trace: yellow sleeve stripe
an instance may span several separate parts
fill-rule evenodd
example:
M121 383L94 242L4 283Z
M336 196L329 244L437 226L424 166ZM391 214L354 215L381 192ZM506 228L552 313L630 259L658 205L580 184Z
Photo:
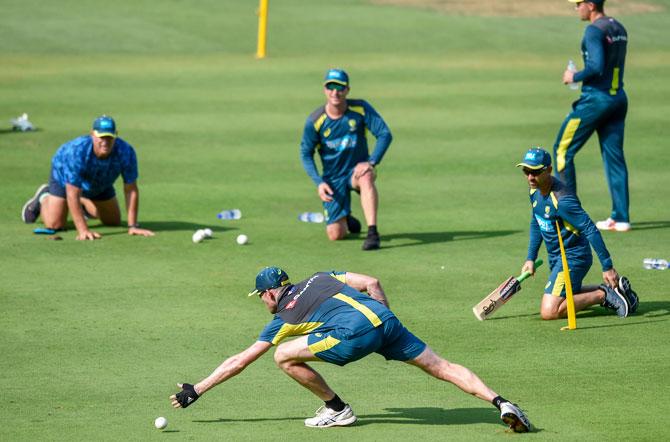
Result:
M309 350L315 355L320 352L325 351L335 346L341 342L341 341L331 336L327 336L326 338L320 341L314 343L308 346Z
M340 274L331 273L331 276L340 281L341 282L346 284L346 273Z
M619 70L621 70L617 67L616 66L613 70L613 75L611 87L610 92L609 90L610 95L616 95L617 91L619 88Z
M574 226L567 222L568 221L563 220L563 225L564 223L565 228L574 234L578 236L579 236L579 232Z
M353 111L354 112L359 113L359 114L364 116L365 115L365 111L363 106L349 106L349 109Z
M355 309L362 313L375 327L377 327L382 324L380 318L370 309L352 298L341 293L334 295L333 297L346 303L350 305Z
M551 193L550 191L550 197L551 195L552 202L556 210L557 208L558 210L558 203L557 199L552 191Z
M570 119L566 126L558 146L556 155L557 157L557 171L560 172L564 170L565 166L566 157L567 150L571 143L573 139L575 133L579 126L581 119L579 118Z
M272 345L277 345L281 341L287 337L294 336L304 335L308 334L312 331L324 324L320 322L305 322L307 323L293 324L289 324L287 323L283 325L272 341Z
M327 117L326 113L325 112L314 122L313 126L316 132L318 133L324 122Z

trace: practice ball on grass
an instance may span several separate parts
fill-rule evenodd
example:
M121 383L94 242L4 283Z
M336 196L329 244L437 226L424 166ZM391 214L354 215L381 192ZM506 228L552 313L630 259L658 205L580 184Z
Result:
M195 232L192 237L192 241L195 243L198 243L204 240L205 238L205 233L203 230L199 230Z
M163 429L167 427L167 419L164 417L158 417L157 419L156 417L154 424L157 429Z
M239 245L243 245L247 243L248 242L248 238L247 235L243 234L241 234L237 236L236 241Z
M210 228L207 228L203 229L204 234L206 238L211 238L213 236L213 232Z

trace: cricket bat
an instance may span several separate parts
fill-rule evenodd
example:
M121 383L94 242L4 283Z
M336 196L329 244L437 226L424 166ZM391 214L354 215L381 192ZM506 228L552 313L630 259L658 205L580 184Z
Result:
M532 274L529 272L525 272L516 277L511 276L487 296L483 300L473 307L473 312L477 319L483 321L491 316L507 302L511 299L514 294L521 290L521 282L528 278ZM542 259L535 260L535 268L540 267L543 263Z

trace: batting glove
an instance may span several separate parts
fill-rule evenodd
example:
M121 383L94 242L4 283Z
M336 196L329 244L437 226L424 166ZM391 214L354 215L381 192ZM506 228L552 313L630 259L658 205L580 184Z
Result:
M175 395L177 400L182 408L186 408L197 400L199 396L196 392L192 384L184 383L182 386L182 390Z

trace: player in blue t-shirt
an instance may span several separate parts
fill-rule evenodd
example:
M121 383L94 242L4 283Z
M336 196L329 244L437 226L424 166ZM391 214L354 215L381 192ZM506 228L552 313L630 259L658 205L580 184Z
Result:
M368 227L367 237L362 246L363 250L373 250L381 247L377 224L378 194L375 183L375 168L381 161L392 140L391 132L382 118L369 103L363 100L347 99L349 91L349 78L346 72L340 69L332 69L327 72L324 82L325 105L320 107L310 114L305 124L301 143L301 159L306 172L317 186L318 194L323 203L327 224L326 232L330 240L344 239L348 231L358 233L361 229L360 222L351 215L351 189L360 193L361 204ZM366 134L367 130L371 132L377 139L373 154L369 154ZM314 154L317 149L322 162L322 176L318 173L314 159Z
M422 341L405 328L389 308L387 299L379 281L371 276L347 272L321 272L295 284L291 283L287 274L279 267L266 267L257 274L255 289L248 296L258 295L274 317L264 328L256 342L240 353L227 359L207 377L195 384L177 384L182 390L169 398L175 408L186 408L203 394L217 385L240 373L274 345L278 345L274 355L275 362L289 376L325 402L313 418L305 419L305 426L318 428L352 425L357 419L352 410L328 385L321 375L305 362L327 362L341 366L360 359L372 353L379 353L388 360L398 360L415 366L438 379L450 382L465 392L491 403L500 410L502 420L515 432L528 432L531 425L521 410L492 390L467 368L447 361L438 355ZM297 337L287 342L279 344L286 337Z
M615 311L619 317L625 317L637 311L638 297L632 289L628 278L619 276L613 265L612 260L600 233L588 215L581 206L579 199L559 180L551 175L552 170L550 153L540 148L531 148L516 167L521 167L530 187L531 218L530 223L530 237L527 257L521 271L535 273L534 263L537 258L540 246L544 242L547 250L551 273L545 288L545 295L542 300L540 312L542 319L558 319L566 316L567 312L564 275L556 224L558 222L560 235L563 239L574 297L576 311L598 304ZM599 286L582 287L582 281L592 265L591 246L595 250L602 267L604 284Z
M154 236L152 231L140 228L138 221L139 191L137 184L138 171L136 154L132 146L117 136L116 124L111 117L103 115L94 121L90 135L81 136L62 145L52 159L49 183L39 187L33 197L27 201L22 210L22 218L25 223L33 223L41 216L46 228L57 230L64 229L69 211L77 231L76 240L92 240L100 238L102 234L89 230L85 217L98 218L105 225L117 226L121 224L120 208L113 185L120 174L123 178L127 213L128 231L129 235Z
M606 16L603 9L604 0L583 1L579 0L568 0L574 3L581 19L591 23L586 27L581 46L585 68L577 73L566 69L563 75L563 83L582 82L581 98L572 104L573 109L565 119L558 133L554 147L554 155L557 175L572 192L577 193L576 176L574 158L593 133L597 131L609 190L612 200L612 210L608 219L596 223L597 228L602 230L623 231L630 231L628 173L623 150L624 128L628 104L623 82L627 44L627 33L623 25L613 18Z

